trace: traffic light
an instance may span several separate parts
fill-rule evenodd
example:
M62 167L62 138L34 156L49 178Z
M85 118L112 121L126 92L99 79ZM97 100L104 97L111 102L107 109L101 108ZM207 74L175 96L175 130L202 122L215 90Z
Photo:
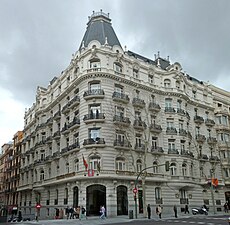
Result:
M169 161L166 161L165 164L165 170L168 171L169 171Z

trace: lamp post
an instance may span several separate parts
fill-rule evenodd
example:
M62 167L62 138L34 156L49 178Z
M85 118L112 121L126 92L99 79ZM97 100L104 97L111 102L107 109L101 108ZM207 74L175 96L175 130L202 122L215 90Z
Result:
M215 203L214 196L214 192L213 177L214 169L212 169L210 170L211 176L211 182L210 186L211 194L213 209L213 213L216 214Z
M137 220L137 197L136 195L138 191L137 186L138 180L140 176L142 173L143 172L148 169L155 167L156 166L149 166L151 167L147 167L141 170L138 174L135 181L135 186L133 190L134 195L135 207L135 217ZM169 161L167 161L163 164L158 165L158 167L160 166L164 166L166 167L166 171L168 171L168 169Z

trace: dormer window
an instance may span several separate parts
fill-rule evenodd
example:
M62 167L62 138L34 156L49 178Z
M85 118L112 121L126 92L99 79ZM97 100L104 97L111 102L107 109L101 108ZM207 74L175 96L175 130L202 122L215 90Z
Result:
M166 88L170 88L171 87L171 83L170 79L165 79L164 82L164 87Z

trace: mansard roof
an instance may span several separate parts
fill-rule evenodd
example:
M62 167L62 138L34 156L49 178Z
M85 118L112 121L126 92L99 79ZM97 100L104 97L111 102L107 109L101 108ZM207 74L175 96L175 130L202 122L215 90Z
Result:
M106 14L101 11L99 12L93 12L93 13L90 18L89 16L89 21L87 24L87 28L82 41L80 45L80 49L83 47L87 47L90 42L94 40L95 40L99 41L101 45L107 44L112 47L116 45L120 46L122 48L114 30L111 24L111 19L109 18L109 14Z

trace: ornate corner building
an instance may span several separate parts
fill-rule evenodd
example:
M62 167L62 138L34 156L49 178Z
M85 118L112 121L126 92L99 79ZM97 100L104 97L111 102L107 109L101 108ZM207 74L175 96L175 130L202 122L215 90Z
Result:
M137 214L145 213L145 206L149 204L154 207L159 204L163 204L165 213L172 211L172 205L179 205L182 211L186 205L193 206L208 205L211 210L220 211L224 202L229 201L230 195L229 151L230 147L229 132L230 93L207 83L198 80L183 72L181 66L178 62L170 63L169 59L161 58L159 54L153 60L122 48L120 43L112 27L110 16L101 11L92 13L87 24L87 28L79 48L72 58L70 64L58 77L54 77L46 88L42 87L37 87L36 102L25 112L24 138L21 149L21 163L18 205L21 209L23 214L33 214L36 205L40 205L38 212L42 218L53 218L55 208L63 209L69 206L86 206L87 216L98 215L100 206L105 204L107 216L128 215L129 210L134 210L135 206L133 190L137 176L144 168L150 167L142 173L137 184ZM213 177L218 181L218 185L212 183ZM169 162L167 169L165 162Z

